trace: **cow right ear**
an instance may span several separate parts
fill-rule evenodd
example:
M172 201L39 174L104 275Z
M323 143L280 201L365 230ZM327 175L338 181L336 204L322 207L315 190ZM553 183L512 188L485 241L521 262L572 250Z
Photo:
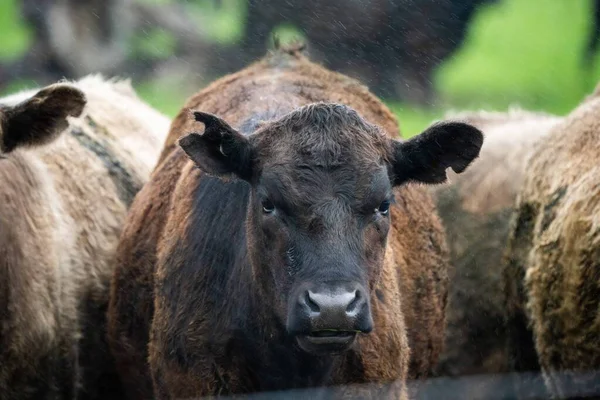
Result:
M205 125L204 134L192 133L179 139L178 144L196 165L205 172L214 176L226 178L232 175L247 181L252 180L253 170L253 154L252 147L248 139L239 133L221 119L211 114L200 112L194 112L195 119Z
M445 182L447 178L446 168L451 168L457 173L462 173L479 155L484 139L483 133L474 126L465 123L449 121L433 124L422 133L405 141L393 141L391 158L392 181L394 185L399 185L409 181L430 184L437 184Z

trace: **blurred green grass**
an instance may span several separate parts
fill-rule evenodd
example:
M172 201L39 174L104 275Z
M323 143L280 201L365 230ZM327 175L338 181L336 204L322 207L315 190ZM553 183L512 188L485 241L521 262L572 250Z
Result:
M19 17L17 2L16 0L2 0L0 3L0 61L10 61L18 58L26 51L30 40L30 33L28 28L24 25Z
M591 13L591 2L587 0L552 1L542 0L503 0L500 4L482 10L471 26L466 44L457 57L444 65L438 72L436 85L448 102L462 106L478 106L488 104L492 107L506 108L509 104L517 102L529 108L541 109L556 113L567 113L594 85L594 80L582 67L583 52L591 26L588 17Z
M392 102L387 103L398 116L403 136L411 136L421 131L434 120L441 118L447 109L476 109L505 110L512 105L564 115L578 104L585 95L592 91L600 75L597 63L592 70L584 70L582 63L583 51L590 28L591 0L502 0L497 4L481 8L471 25L463 48L439 68L433 81L441 97L434 107L425 109ZM225 42L238 38L242 33L242 23L245 12L242 0L223 0L223 10L214 9L213 1L202 0L196 3L190 10L198 15L202 14L212 41ZM16 0L1 0L0 5L0 61L15 59L27 50L30 36L28 30L19 19ZM189 94L172 82L136 82L136 88L142 97L152 105L171 116L175 115ZM153 38L141 38L136 44L140 51L158 57L168 56L172 44L170 38L159 35ZM291 36L292 28L284 25L281 29L284 38ZM27 84L16 81L10 89L15 90ZM170 0L144 0L152 2L167 2Z
M587 0L502 0L497 4L482 8L471 25L463 48L451 59L442 65L436 73L434 84L440 95L439 105L429 110L417 109L398 104L389 104L399 117L402 130L408 136L418 133L434 119L441 118L448 109L474 109L505 110L512 105L564 115L574 108L595 86L600 75L597 64L589 71L584 68L582 62L583 51L590 31L591 2Z

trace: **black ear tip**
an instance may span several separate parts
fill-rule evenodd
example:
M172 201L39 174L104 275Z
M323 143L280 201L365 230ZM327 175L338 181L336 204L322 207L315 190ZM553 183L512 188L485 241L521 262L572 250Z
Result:
M185 148L190 146L191 145L192 145L196 138L196 136L200 136L198 134L194 133L190 133L190 134L180 137L177 141L177 145L185 149Z
M471 141L473 145L473 146L477 148L477 154L474 156L476 157L478 156L482 146L483 146L484 140L484 133L479 129L471 125L466 124L468 125L469 132L472 137Z
M229 126L226 122L215 115L198 111L194 111L194 116L195 120L204 124L205 126L204 133L214 138L220 137L224 132L234 132L234 129Z
M468 123L457 121L452 121L444 124L444 130L450 134L450 138L457 141L455 146L461 146L463 152L468 155L468 158L476 158L479 154L484 142L484 135L482 131L476 127Z
M196 121L202 122L204 119L206 115L206 114L199 111L194 111L192 112Z
M474 126L469 124L463 124L465 125L465 129L469 130L470 133L473 137L473 143L479 146L480 148L483 144L484 140L484 134L481 130Z
M73 117L78 117L82 114L84 109L87 104L87 99L85 95L81 92L79 90L79 93L73 101L74 106L71 110L70 115Z
M82 113L87 103L87 98L83 91L70 84L58 83L46 87L39 91L33 98L34 100L44 104L44 107L60 110L62 114L74 117L79 117Z
M206 113L198 111L194 111L194 117L196 121L203 123L206 125L210 125L217 121L216 120L216 119L213 115Z
M471 125L466 124L460 129L468 134L468 138L462 143L464 143L462 151L463 153L458 162L452 165L452 169L455 173L459 174L465 171L469 166L473 164L478 157L479 157L484 140L484 135L482 131Z
M478 142L482 144L484 139L484 135L482 131L478 128L468 123L458 121L456 122L452 122L453 128L459 130L463 132L467 132L469 135L473 136L473 141L474 143Z
M461 164L455 165L451 167L454 172L458 174L460 174L465 171L470 164L476 159L474 158L467 162Z
M83 91L73 86L67 85L57 87L56 92L69 100L73 103L78 105L82 108L87 104L87 98Z
M72 85L68 84L57 83L49 87L53 94L57 95L68 96L81 101L85 101L86 97L83 91Z

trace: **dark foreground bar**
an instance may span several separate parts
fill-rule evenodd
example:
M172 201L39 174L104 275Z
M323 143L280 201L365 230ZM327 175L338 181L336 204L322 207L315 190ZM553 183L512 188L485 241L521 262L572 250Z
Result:
M418 394L412 398L419 400L471 400L475 399L504 400L527 400L550 399L541 374L537 373L524 373L522 374L490 375L481 375L456 378L434 378L419 384L415 383L409 384L409 388L412 393L419 387ZM349 387L333 387L309 389L300 389L276 392L264 392L241 396L235 396L235 399L256 400L319 400L329 399L344 391L344 399L349 399L354 387L364 389L368 385L358 385ZM557 378L565 382L582 381L593 382L594 388L572 384L565 385L564 398L578 399L593 398L600 398L600 371L582 373L556 374ZM485 398L477 395L483 388L487 394ZM490 386L494 388L491 396L489 390ZM219 397L223 399L228 399L231 397Z

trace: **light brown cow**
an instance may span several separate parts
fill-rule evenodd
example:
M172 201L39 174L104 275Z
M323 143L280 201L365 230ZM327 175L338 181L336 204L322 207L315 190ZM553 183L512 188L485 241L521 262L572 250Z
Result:
M108 288L114 265L114 253L128 207L136 193L147 179L156 161L169 125L168 119L139 99L127 81L107 81L100 76L89 76L79 81L58 83L39 90L23 92L0 100L0 399L24 399L116 398L121 392L105 342L105 314L108 298Z
M541 367L548 388L553 396L560 398L586 394L600 395L600 258L600 85L592 95L586 99L560 123L554 127L532 156L527 168L527 173L519 194L510 234L506 263L508 325L512 356L521 370L534 370Z
M532 150L539 141L546 136L551 128L561 121L560 117L543 113L531 112L516 108L505 112L472 111L457 113L448 113L446 117L470 123L485 132L486 138L479 157L464 174L449 173L449 184L430 187L444 225L451 255L451 264L445 348L436 371L437 376L459 377L463 375L498 374L506 373L510 368L505 348L504 313L504 287L502 279L502 258L507 242L510 217L514 209L515 200L526 172L525 165ZM485 399L498 392L492 381L482 381L482 386L465 385L464 399Z

